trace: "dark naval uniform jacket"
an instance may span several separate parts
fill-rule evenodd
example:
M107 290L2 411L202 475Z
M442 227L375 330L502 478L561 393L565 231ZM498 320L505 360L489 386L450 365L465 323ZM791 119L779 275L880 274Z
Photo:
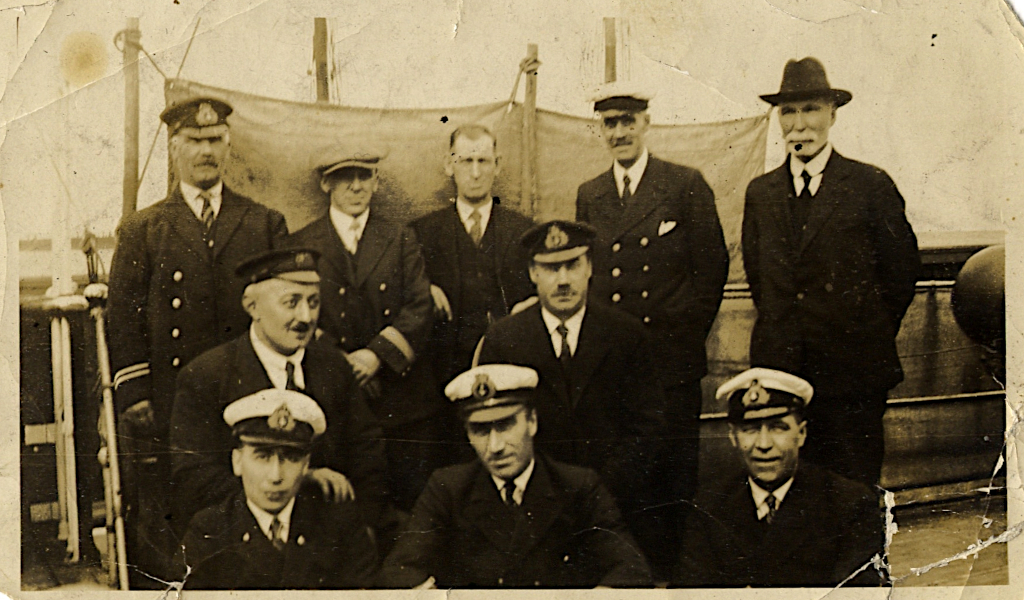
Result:
M538 372L539 382L533 397L540 425L535 441L539 449L559 460L595 469L626 511L646 500L651 462L657 441L665 432L665 397L657 376L657 368L649 338L643 328L633 317L616 309L598 304L588 304L581 326L576 351L571 360L569 387L542 317L539 303L521 312L498 321L486 333L480 353L480 364L504 363L530 367Z
M805 228L796 231L791 220L795 192L788 162L751 182L747 188L742 241L745 269L758 316L751 339L751 363L796 373L809 380L816 392L828 395L859 389L888 390L903 379L895 342L900 323L914 295L919 266L918 243L904 212L904 201L890 177L877 167L850 160L833 151L823 173L820 188L811 200Z
M522 504L514 509L505 505L487 469L478 461L436 470L418 501L405 530L386 559L381 575L384 586L409 589L434 576L438 588L591 588L596 586L637 587L650 586L650 575L645 561L622 522L615 504L593 471L556 462L537 455L535 469L524 491Z
M219 504L202 510L193 518L184 539L184 561L192 570L183 580L185 589L256 590L299 589L361 589L372 585L378 569L377 550L360 515L351 505L326 503L317 490L306 486L296 498L289 526L288 540L283 549L277 550L261 528L247 505L244 494L235 494Z
M174 453L172 459L173 525L182 532L192 516L200 509L219 503L241 489L241 482L232 472L230 454L235 445L231 430L222 419L223 410L234 400L273 386L246 333L236 339L204 353L185 368L179 377L171 424L170 438ZM313 443L310 468L328 467L346 476L354 487L356 499L369 523L375 523L383 502L383 479L385 463L381 428L364 401L362 393L347 362L337 349L315 339L306 349L302 364L305 386L304 393L316 401L325 413L328 430Z
M532 220L495 202L492 206L490 218L480 244L481 251L490 257L495 287L500 296L487 314L470 315L462 302L468 289L485 295L489 290L482 289L474 272L463 272L462 266L466 260L459 250L472 248L473 244L454 205L430 213L410 223L422 247L428 279L445 292L453 313L452 322L444 319L435 320L430 346L440 384L444 384L469 367L476 344L490 323L507 315L512 306L532 295L535 291L528 274L528 257L517 241L533 224ZM460 347L462 342L467 342L466 347Z
M107 324L116 403L119 412L142 400L151 400L158 430L167 431L174 393L175 380L181 368L203 352L248 331L249 317L240 305L245 282L233 273L236 266L251 255L277 247L288 233L283 215L236 193L223 186L221 207L214 226L212 249L203 240L203 226L185 202L178 187L168 198L126 218L120 225L110 273Z
M411 229L386 219L371 209L354 257L345 247L327 214L291 236L289 244L318 250L321 254L318 269L321 279L321 308L318 324L346 353L367 347L377 355L382 364L374 379L379 382L381 392L369 400L371 407L385 428L411 423L430 416L444 408L445 404L435 389L429 364L419 359L425 350L433 316L433 303L419 245Z
M680 587L742 587L749 586L834 587L882 552L885 540L883 515L876 495L866 485L838 476L801 460L792 485L779 507L772 523L757 519L756 509L746 474L699 492L685 527L679 564L673 584ZM874 568L870 567L846 585L881 585L882 579Z
M699 171L649 156L647 167L628 206L622 209L612 169L581 185L577 192L576 219L591 224L597 231L594 253L594 270L591 297L599 302L610 303L640 319L654 341L666 387L696 382L707 373L706 339L719 309L728 272L729 259L712 192Z

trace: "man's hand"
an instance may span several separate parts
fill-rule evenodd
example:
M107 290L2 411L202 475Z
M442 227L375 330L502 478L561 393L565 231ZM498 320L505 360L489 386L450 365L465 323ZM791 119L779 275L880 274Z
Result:
M152 430L155 426L155 415L151 404L149 400L143 400L134 404L125 410L122 414L122 420L128 425L134 428L139 428L143 430Z
M453 313L446 295L444 291L438 286L431 284L430 289L433 298L435 309L435 316L439 318L445 316L447 321L453 321Z
M422 583L412 588L413 589L437 589L436 584L436 579L432 576L429 577Z
M523 311L529 308L538 302L537 296L532 296L520 302L519 302L513 306L510 312L510 315L513 315Z
M347 354L346 357L352 368L358 382L361 386L365 386L372 379L379 369L381 364L380 360L374 352L366 348L363 348Z
M355 495L354 488L346 477L340 473L328 468L320 468L309 471L306 475L306 479L319 485L326 501L331 501L335 503L339 503L346 500L355 500Z

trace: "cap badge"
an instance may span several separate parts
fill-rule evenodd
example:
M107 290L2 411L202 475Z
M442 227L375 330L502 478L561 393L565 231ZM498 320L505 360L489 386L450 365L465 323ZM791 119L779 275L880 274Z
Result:
M569 239L568 234L556 225L552 225L549 229L545 242L546 249L551 250L564 246L568 243Z
M491 399L495 394L495 386L487 374L484 373L476 375L476 378L472 388L472 394L475 399L479 401L485 401Z
M297 267L304 268L313 268L314 264L313 258L311 254L306 252L296 254L295 261Z
M767 403L769 399L769 395L767 392L757 379L753 379L751 383L750 387L744 395L742 399L744 405L748 407L761 405Z
M291 432L295 427L295 422L286 404L283 404L272 413L268 419L268 425L271 429L280 431Z
M196 123L200 126L210 126L216 124L218 120L218 116L210 103L205 102L200 104L195 117Z

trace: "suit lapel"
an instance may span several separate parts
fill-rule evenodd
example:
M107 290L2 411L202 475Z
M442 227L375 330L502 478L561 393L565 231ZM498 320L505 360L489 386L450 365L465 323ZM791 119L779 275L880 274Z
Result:
M319 270L322 277L339 285L350 284L354 278L351 255L345 247L329 216L325 216L313 225L314 229L311 233L315 243L321 251L321 266Z
M209 251L203 241L204 230L202 225L183 198L180 187L176 187L170 197L166 205L168 213L168 220L171 225L178 233L185 245L189 247L194 254L205 260L209 261Z
M475 525L487 538L496 549L506 552L510 549L515 525L511 514L502 501L499 492L485 467L478 463L473 485L469 493L467 506L464 514L467 520Z
M806 227L801 237L800 250L801 254L819 232L838 206L841 196L836 192L844 187L842 181L848 176L845 161L835 150L826 165L818 192L813 198L807 219Z
M650 155L647 167L638 185L632 200L623 213L618 227L615 232L613 237L618 237L645 219L659 206L666 193L666 189L662 177L664 169L660 160ZM611 175L611 188L614 202L619 202L617 191L613 175Z
M397 234L397 232L390 230L375 212L371 212L358 245L355 261L354 285L361 286L372 271Z
M560 406L553 408L557 410L571 410L571 404L561 366L555 354L551 339L542 316L539 303L529 309L531 325L534 329L535 335L526 336L532 346L525 355L536 360L536 367L539 372L541 382L545 382L556 395Z
M580 410L579 403L590 380L595 371L602 362L610 347L607 336L600 325L602 321L599 315L595 315L597 305L589 306L582 323L576 351L570 363L571 367L571 380L572 384L571 403L575 410Z
M235 348L234 369L231 377L226 383L229 389L225 399L229 401L246 396L261 390L273 387L264 367L258 358L253 348L247 332L235 340Z
M239 228L244 216L248 211L248 207L225 185L222 189L222 204L214 228L214 257L218 256L228 244L235 232Z
M442 221L442 243L444 247L444 256L448 263L447 272L452 276L453 286L450 290L446 290L446 294L451 295L448 299L454 314L460 314L460 293L462 282L462 275L459 261L458 240L459 229L463 227L456 208L454 202L446 216Z
M808 515L814 515L820 511L820 497L825 492L823 483L808 481L807 473L802 473L798 470L797 474L789 491L780 505L775 519L768 528L765 540L765 547L786 548L798 548L805 547L804 540L818 532L808 525Z
M518 520L513 540L513 551L520 556L526 554L542 540L554 521L565 511L565 505L568 500L566 495L558 496L555 491L546 461L538 457L534 471L524 493L522 509L522 518Z
M505 259L505 252L508 246L508 239L509 233L508 229L504 224L505 215L503 213L503 209L496 204L493 204L490 218L485 236L491 235L493 242L495 274L500 281Z

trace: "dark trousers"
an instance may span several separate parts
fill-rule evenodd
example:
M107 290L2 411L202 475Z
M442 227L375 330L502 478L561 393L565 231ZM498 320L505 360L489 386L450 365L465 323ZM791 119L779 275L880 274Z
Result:
M842 476L864 483L871 487L879 485L884 453L883 417L886 406L887 390L856 390L856 394L842 395L822 393L816 394L807 408L807 439L800 453L800 457Z

